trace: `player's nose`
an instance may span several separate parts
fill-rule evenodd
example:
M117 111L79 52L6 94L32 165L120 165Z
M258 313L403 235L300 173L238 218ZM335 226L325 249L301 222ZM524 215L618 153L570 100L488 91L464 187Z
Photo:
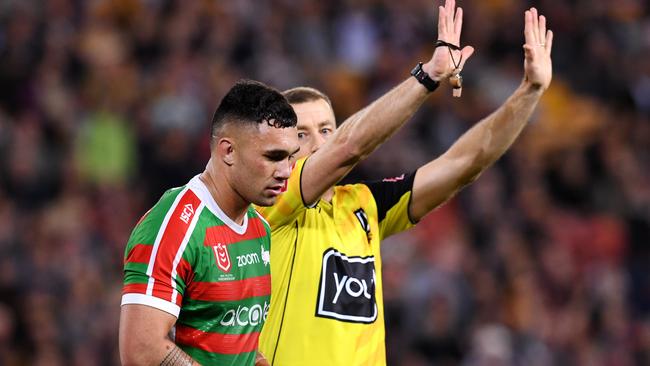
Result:
M292 165L288 158L283 160L284 161L279 162L277 168L276 168L274 177L279 180L285 181L289 178L291 171L291 165Z

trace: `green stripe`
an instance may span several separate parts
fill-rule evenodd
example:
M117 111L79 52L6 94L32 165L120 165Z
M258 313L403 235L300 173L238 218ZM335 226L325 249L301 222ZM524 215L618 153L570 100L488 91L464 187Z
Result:
M213 302L189 299L189 298L183 300L182 309L177 322L184 325L207 332L215 332L223 334L245 334L256 331L260 331L264 322L264 310L268 311L270 303L270 296L260 296L248 298L238 301L233 301ZM260 318L253 316L254 325L250 324L252 314L249 310L240 312L240 321L249 323L246 325L242 325L234 318L239 307L251 309L256 304L260 306L255 309L261 309ZM227 325L221 325L222 322Z
M195 348L182 345L178 346L196 361L203 365L212 365L225 366L229 365L238 366L250 366L254 365L256 352L248 352L235 355L227 355L215 353L212 353Z
M178 195L182 191L182 187L171 189L165 192L158 202L154 205L145 218L133 229L125 249L125 258L135 245L142 243L154 243L158 232L167 213Z
M146 276L146 272L148 264L142 263L126 263L124 269L124 274L125 276L124 280L124 284L144 283L148 283L148 276Z

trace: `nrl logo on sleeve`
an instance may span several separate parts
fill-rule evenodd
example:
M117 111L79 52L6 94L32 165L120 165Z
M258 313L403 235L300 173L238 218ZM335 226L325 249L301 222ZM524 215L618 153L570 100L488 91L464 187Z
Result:
M363 257L349 257L331 247L323 255L321 274L317 303L316 316L335 319L348 322L363 323L373 323L377 318L377 307L375 295L376 282L375 263L375 256Z

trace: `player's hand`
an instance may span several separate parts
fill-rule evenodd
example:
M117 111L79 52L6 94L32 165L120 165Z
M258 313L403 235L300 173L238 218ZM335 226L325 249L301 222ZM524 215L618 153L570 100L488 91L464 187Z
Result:
M438 81L449 77L458 65L458 73L462 69L465 63L474 52L474 48L470 46L466 46L459 50L451 50L451 56L448 47L442 46L436 48L430 61L423 65L423 69L429 74L432 79ZM455 0L446 0L444 6L439 6L438 27L438 39L460 47L460 39L462 27L463 16L463 12L462 8L456 8Z
M524 48L525 58L524 66L525 74L524 82L529 84L535 88L543 90L547 89L552 79L552 70L551 53L553 38L553 32L546 29L546 18L542 15L538 15L537 9L533 7L525 12L525 26L524 30L525 40Z
M270 366L269 362L267 360L262 353L258 351L256 355L255 364L255 366Z

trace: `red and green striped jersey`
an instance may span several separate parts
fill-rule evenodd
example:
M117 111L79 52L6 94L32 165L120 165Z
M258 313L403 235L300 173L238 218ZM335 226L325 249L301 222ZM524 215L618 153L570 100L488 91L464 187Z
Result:
M258 344L259 333L267 317L270 303L270 228L253 207L249 208L242 225L233 222L219 207L197 175L185 186L167 191L151 210L143 217L132 232L125 251L122 304L141 304L157 308L178 317L173 331L175 343L202 365L253 365Z

